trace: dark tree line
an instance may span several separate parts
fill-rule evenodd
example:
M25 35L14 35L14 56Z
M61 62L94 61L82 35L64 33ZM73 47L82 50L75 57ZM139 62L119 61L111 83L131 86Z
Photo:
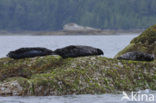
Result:
M81 25L104 29L141 29L146 28L151 25L156 24L156 0L0 0L0 30L54 30L58 30L62 29L62 26L67 23L73 22Z

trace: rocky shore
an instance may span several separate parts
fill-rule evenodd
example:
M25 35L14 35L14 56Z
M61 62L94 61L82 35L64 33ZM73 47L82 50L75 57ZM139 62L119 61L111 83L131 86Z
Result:
M46 56L42 57L39 57L22 59L16 60L8 58L0 58L0 96L30 96L34 95L36 96L59 95L82 94L94 94L113 93L117 93L121 91L134 91L146 89L156 90L156 60L150 62L142 61L120 60L114 59L98 56L90 56L86 57L70 58L64 59L59 56ZM152 26L131 42L130 46L127 47L116 56L118 56L125 53L129 51L140 51L156 55L156 26Z
M63 59L58 56L48 56L44 57L39 57L26 59L16 60L5 58L0 59L0 95L24 95L28 96L33 95L39 96L52 95L58 95L81 94L88 94L115 93L119 91L128 91L144 89L149 89L156 90L156 61L150 62L146 62L128 61L112 59L107 58L98 56L85 57L75 58Z

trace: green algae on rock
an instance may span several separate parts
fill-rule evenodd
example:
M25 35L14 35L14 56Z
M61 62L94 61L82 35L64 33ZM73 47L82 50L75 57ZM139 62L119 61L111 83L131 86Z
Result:
M83 57L63 59L58 56L47 56L43 57L31 58L26 59L16 60L5 58L0 59L0 95L22 95L29 96L34 95L38 96L55 95L59 95L82 94L92 94L111 93L115 93L119 91L128 91L144 89L149 89L156 90L156 61L150 62L129 61L112 59L98 56Z
M138 51L147 53L152 54L154 54L156 58L156 25L154 25L152 26L146 30L140 35L132 40L128 46L117 54L115 57L115 58L120 56L125 53L133 51Z

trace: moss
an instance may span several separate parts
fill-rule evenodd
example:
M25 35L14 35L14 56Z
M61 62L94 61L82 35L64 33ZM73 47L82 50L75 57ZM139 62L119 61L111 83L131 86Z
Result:
M118 53L115 57L115 58L118 57L127 52L136 51L144 52L147 53L154 54L156 57L156 25L152 26L146 30L140 35L132 40L130 44L124 49Z
M60 66L62 63L63 62L61 57L57 56L46 56L48 57L43 57L29 58L25 59L15 60L8 58L4 58L0 59L0 68L1 66L0 73L0 80L3 80L9 77L21 76L27 78L29 78L32 74L37 73L49 72L50 71L58 66Z
M156 40L156 25L154 25L152 26L146 30L139 36L135 38L130 42L133 43L140 43L140 42L144 44L146 43L150 45L151 44L153 44Z
M127 61L123 60L119 61L119 60L103 57L95 56L75 58L62 59L56 56L46 56L44 57L40 57L28 59L17 60L13 60L8 58L4 58L0 59L0 63L1 67L0 72L1 77L5 76L5 78L1 79L1 84L2 84L8 81L12 81L17 80L21 86L23 91L18 94L23 95L36 95L40 96L47 95L58 95L81 94L88 94L115 93L118 91L124 91L122 90L128 91L147 88L155 90L156 88L155 81L156 83L156 61L150 62ZM6 72L9 71L9 73Z

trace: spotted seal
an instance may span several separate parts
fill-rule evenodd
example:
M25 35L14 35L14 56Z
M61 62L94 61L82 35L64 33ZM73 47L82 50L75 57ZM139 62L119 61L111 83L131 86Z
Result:
M124 54L119 57L117 57L117 59L122 60L128 60L141 61L153 61L154 59L154 55L146 53L135 51L131 52L128 52Z

